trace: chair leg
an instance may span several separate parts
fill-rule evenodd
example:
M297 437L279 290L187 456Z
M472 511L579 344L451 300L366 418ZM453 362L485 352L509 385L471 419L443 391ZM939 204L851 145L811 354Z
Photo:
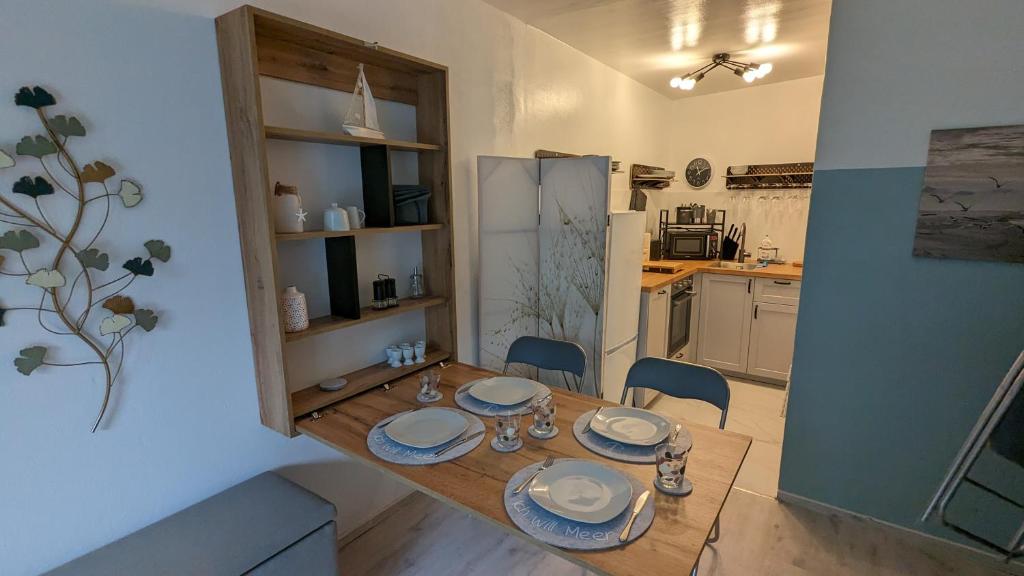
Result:
M699 564L700 560L700 556L698 556L697 560L692 570L691 575L692 576L697 576L698 572Z
M720 534L719 518L716 519L713 529L713 535L708 538L707 543L714 543L718 541Z

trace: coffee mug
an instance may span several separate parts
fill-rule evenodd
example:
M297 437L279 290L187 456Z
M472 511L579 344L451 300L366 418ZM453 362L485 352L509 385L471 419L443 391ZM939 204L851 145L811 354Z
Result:
M359 229L365 226L366 215L364 211L355 206L346 206L345 209L348 215L349 223L352 229Z

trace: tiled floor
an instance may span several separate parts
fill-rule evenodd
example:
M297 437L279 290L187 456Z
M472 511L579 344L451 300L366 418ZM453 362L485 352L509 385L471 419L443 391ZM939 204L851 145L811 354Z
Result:
M780 387L729 378L731 397L726 429L751 436L753 441L745 461L739 472L735 487L774 498L777 494L784 427L784 419L781 415L786 391ZM647 408L671 417L712 426L718 426L720 413L714 406L698 400L682 400L662 395Z

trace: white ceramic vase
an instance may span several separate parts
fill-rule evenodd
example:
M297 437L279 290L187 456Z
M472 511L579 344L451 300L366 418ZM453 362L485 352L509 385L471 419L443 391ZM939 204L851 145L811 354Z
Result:
M303 219L299 217L302 209L301 200L297 192L291 187L278 186L277 190L273 196L273 206L275 226L276 233L300 233L304 231L304 223ZM284 192L278 192L281 190L287 190Z
M281 297L281 305L283 314L284 326L285 332L290 333L299 332L305 330L309 327L309 321L308 310L305 295L297 290L296 286L288 286Z

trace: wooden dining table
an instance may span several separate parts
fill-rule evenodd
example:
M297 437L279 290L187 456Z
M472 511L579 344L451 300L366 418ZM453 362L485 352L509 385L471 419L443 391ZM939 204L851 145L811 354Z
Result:
M560 433L552 439L538 440L523 433L524 447L513 453L499 453L488 446L493 434L493 418L483 418L488 428L484 441L469 453L451 461L419 466L398 465L380 460L369 451L366 440L372 427L387 416L423 406L415 398L420 386L418 372L392 383L389 390L378 388L344 400L296 422L297 430L383 471L415 489L465 511L591 571L603 575L681 576L689 573L696 564L712 528L728 496L752 440L747 436L685 421L693 441L685 473L693 485L693 492L685 497L670 496L654 490L655 466L624 463L594 454L581 445L572 434L573 423L586 411L615 403L557 388L552 390L557 409L556 420ZM558 458L580 458L598 461L634 477L650 487L655 509L654 521L647 533L625 545L601 551L573 551L556 548L526 535L513 524L504 507L503 492L509 479L524 466L544 461L550 454ZM497 374L491 371L455 362L442 369L440 388L445 398L431 406L456 407L453 399L456 389L467 382ZM728 538L729 525L720 527Z

